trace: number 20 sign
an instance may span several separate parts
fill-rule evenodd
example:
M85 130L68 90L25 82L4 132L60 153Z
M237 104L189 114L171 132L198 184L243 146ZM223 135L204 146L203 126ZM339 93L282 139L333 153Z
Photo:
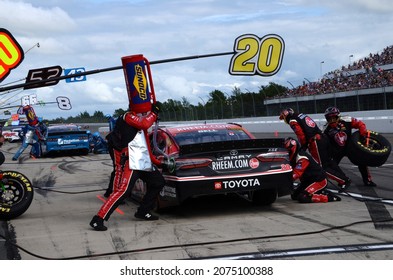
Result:
M235 53L231 60L229 68L229 73L232 75L252 75L271 76L277 73L281 66L285 47L284 40L279 36L274 34L270 34L260 38L255 35L249 34L239 36L235 41L234 46L234 51Z
M0 28L0 83L9 75L11 70L15 68L22 62L24 58L24 54L23 50L15 39L10 32L3 28Z

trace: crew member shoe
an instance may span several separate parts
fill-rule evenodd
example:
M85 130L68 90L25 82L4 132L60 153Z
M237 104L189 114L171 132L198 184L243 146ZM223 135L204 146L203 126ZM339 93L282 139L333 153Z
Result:
M370 180L371 181L364 181L364 186L375 187L377 186L374 182Z
M351 184L351 178L350 180L349 178L345 180L344 184L338 184L339 190L339 192L343 192L347 190Z
M106 231L107 229L106 225L105 227L104 224L104 220L98 216L96 214L92 219L90 223L90 225L94 230L99 231Z
M136 218L149 221L154 220L158 220L159 218L158 216L154 215L149 212L145 213L145 214L138 212L136 212L134 216L136 217L134 218Z
M106 190L103 196L106 198L108 198L112 192L112 189L106 189Z
M329 193L327 194L328 198L328 202L342 201L341 200L341 198L340 197L335 195L331 193Z

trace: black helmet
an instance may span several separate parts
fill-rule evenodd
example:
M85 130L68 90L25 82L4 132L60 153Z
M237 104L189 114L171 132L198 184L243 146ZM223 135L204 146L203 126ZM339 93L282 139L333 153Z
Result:
M325 111L324 115L327 121L330 123L334 117L334 121L336 121L340 116L340 112L338 108L334 107L328 107Z
M283 109L280 113L279 119L282 120L284 120L287 124L288 122L288 118L294 114L294 110L291 108L285 108L287 109Z
M300 143L295 139L291 137L287 137L284 141L284 147L288 150L289 154L289 160L292 161L296 156L300 148Z

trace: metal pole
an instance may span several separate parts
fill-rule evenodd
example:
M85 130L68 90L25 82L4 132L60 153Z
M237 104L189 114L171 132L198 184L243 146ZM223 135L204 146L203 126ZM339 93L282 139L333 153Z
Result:
M14 89L19 88L41 84L49 82L56 81L77 77L90 75L105 72L123 69L123 66L115 66L113 67L105 68L88 71L57 77L52 78L44 80L34 81L29 82L15 85L6 87L1 87L0 92ZM221 53L217 53L201 55L197 55L182 57L167 59L153 61L149 62L151 65L171 62L189 60L209 57L229 55L235 54L235 52L223 52Z
M241 101L241 105L242 113L241 117L244 117L244 106L242 97L242 93L241 92L238 96L240 97Z
M223 100L217 95L216 95L220 101L221 109L221 119L223 119L223 101L222 103ZM214 90L213 94L216 93Z
M350 56L349 54L349 67L351 63L351 58L353 57L352 53Z
M40 45L38 41L37 43L30 48L26 51L23 53L26 54L27 53L35 47L38 47L39 49Z
M202 98L198 96L202 101L204 106L205 118L206 121L207 119L206 104L206 103Z
M254 94L247 89L245 90L251 95L253 103L253 107L254 117L256 116L256 109L255 105Z
M324 64L324 61L321 61L320 64L320 76L322 79L322 64Z
M224 95L225 93L228 97L228 101L230 102L231 110L231 116L233 119L233 103L230 96L226 93L224 91Z

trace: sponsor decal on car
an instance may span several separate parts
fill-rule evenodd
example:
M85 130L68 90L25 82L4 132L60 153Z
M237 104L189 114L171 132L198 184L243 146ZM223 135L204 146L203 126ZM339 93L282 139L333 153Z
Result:
M251 178L247 179L231 180L222 181L218 181L214 183L214 188L215 190L228 189L237 189L251 187L257 187L261 185L258 179L256 178Z
M239 169L251 168L254 169L258 167L259 165L259 161L255 158L251 158L251 155L229 155L231 156L226 156L217 158L217 161L212 162L211 165L212 169L216 171L218 170Z
M81 142L80 141L79 139L58 139L58 145L63 145L72 144L77 142ZM85 142L88 140L83 140L83 142Z
M219 170L239 169L250 168L254 169L258 167L259 166L259 162L257 159L253 158L249 160L245 159L241 160L223 161L213 162L211 163L212 169L216 171Z
M256 167L259 167L259 160L255 158L252 158L251 160L250 158L249 165L252 169L258 168Z
M282 164L281 166L281 170L285 171L292 170L292 168L290 164Z
M160 192L160 196L165 197L163 196L170 197L176 198L177 196L176 192L176 188L171 187L167 186L164 186L162 190Z

